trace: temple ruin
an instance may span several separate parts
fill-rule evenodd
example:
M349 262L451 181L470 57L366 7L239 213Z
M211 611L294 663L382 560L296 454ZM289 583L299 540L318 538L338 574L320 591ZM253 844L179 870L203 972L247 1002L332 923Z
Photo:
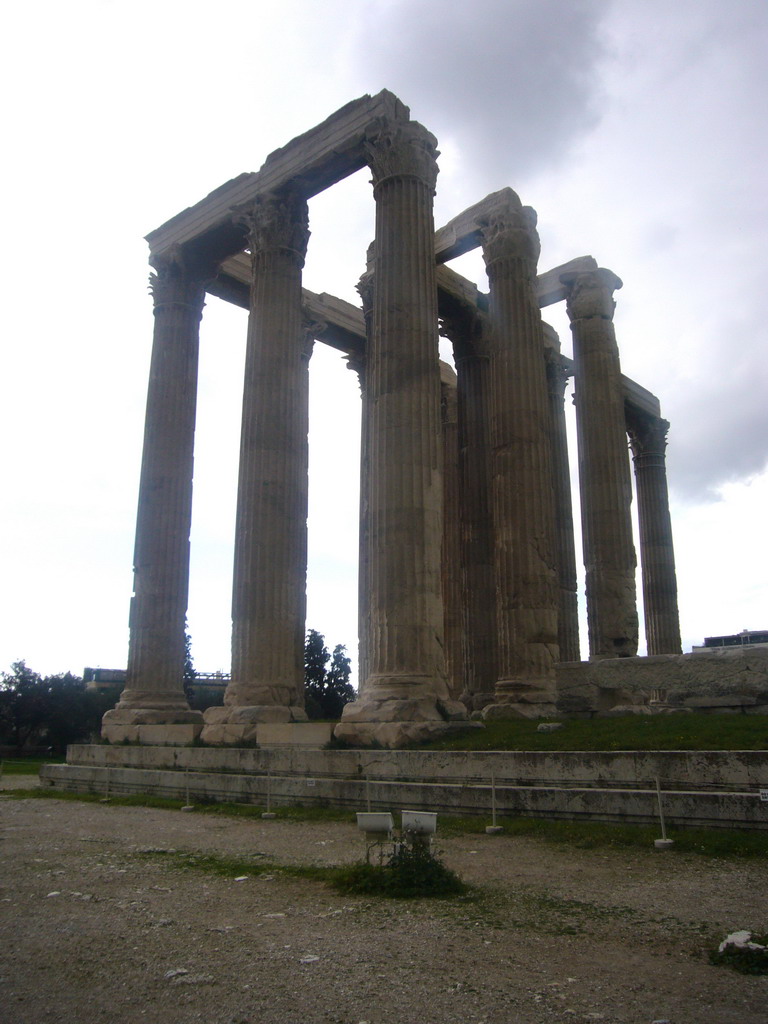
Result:
M255 740L260 724L305 722L303 682L307 556L308 364L315 340L339 348L359 375L362 409L359 606L360 680L358 699L346 707L335 735L357 745L399 746L492 717L566 713L574 675L601 661L638 660L630 445L637 493L644 610L649 656L681 655L677 594L665 468L666 423L655 396L622 375L612 316L620 278L585 255L539 275L536 214L509 188L489 196L435 231L436 140L394 95L386 91L353 102L270 156L259 171L235 178L149 234L155 324L141 475L127 683L118 706L104 717L103 736L113 742L238 744ZM249 310L234 557L231 679L222 708L191 712L181 688L188 586L199 324L207 292ZM367 165L372 170L376 233L359 287L362 307L302 288L302 269L309 235L307 200ZM564 411L564 387L574 377L590 662L580 662L575 550ZM445 266L452 258L480 246L490 280L488 295ZM541 308L564 300L573 332L573 361L562 355L556 333L542 321ZM439 333L452 341L456 372L438 361Z

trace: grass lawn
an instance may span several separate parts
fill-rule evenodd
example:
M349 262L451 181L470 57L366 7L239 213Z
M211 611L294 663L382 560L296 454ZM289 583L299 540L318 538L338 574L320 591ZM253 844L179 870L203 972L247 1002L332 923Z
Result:
M51 756L46 758L31 757L29 758L5 758L0 761L0 766L3 775L38 775L41 765L53 763L64 763L65 757Z
M418 749L483 751L506 750L549 751L672 750L768 750L768 715L673 713L666 715L629 715L613 718L598 718L586 720L563 720L562 728L553 732L537 732L538 721L519 719L487 723L483 730L475 730L422 745Z

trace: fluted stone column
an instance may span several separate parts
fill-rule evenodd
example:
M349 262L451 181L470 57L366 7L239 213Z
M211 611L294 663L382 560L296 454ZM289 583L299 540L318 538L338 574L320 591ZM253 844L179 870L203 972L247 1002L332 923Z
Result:
M633 656L637 653L638 633L635 574L636 562L630 513L631 487L619 357L612 320L615 304L611 294L623 283L610 270L596 269L564 274L560 279L568 287L567 306L573 337L574 366L583 540L590 653L591 659Z
M544 324L546 366L550 409L553 479L555 507L556 550L558 566L559 592L558 621L558 643L561 662L575 662L580 660L580 653L577 593L578 589L568 448L564 406L564 393L569 375L560 355L560 344L556 332L548 324Z
M366 331L366 350L364 356L348 358L349 368L357 373L361 395L360 493L359 498L358 615L358 684L360 688L368 676L369 632L370 624L368 554L369 503L369 460L368 445L370 412L366 379L366 369L373 328L373 244L368 250L368 270L361 277L357 287L361 299Z
M336 735L354 742L379 742L392 747L439 731L448 715L464 713L461 704L454 708L449 702L442 642L443 610L441 587L442 492L439 366L432 202L437 171L435 140L421 125L413 122L386 127L365 145L373 177L376 212L375 269L372 336L366 371L368 406L368 561L370 612L366 660L368 671L357 700L345 707Z
M303 330L301 276L308 237L306 201L292 194L262 197L246 216L253 271L245 371L235 543L232 616L232 672L223 707L208 709L203 739L208 742L234 742L255 739L256 722L305 721L303 656L306 608L308 473L308 363L311 350Z
M461 560L461 536L459 484L458 419L457 379L454 371L448 364L440 362L441 376L443 454L444 506L442 560L442 588L444 612L444 639L446 670L449 693L452 699L459 700L463 689L463 595Z
M151 743L192 741L202 729L202 714L191 711L184 693L185 627L189 579L189 544L192 508L193 453L197 391L199 331L207 280L216 275L215 267L190 264L180 254L156 264L150 282L154 305L154 337L147 401L134 560L134 594L131 603L127 683L116 708L104 715L101 735L112 742L127 740Z
M669 422L657 417L639 416L628 417L627 423L634 463L637 495L645 627L648 655L682 654L680 633L675 564L665 460L666 439Z
M558 592L549 406L541 320L535 287L539 249L535 211L522 205L515 193L509 190L508 206L481 225L482 246L490 283L491 351L491 444L493 455L493 501L498 637L498 676L495 689L497 702L484 709L485 718L519 714L537 716L554 712L555 666L558 660Z
M497 640L493 526L491 500L491 453L489 435L490 405L490 359L487 337L489 327L486 316L462 310L462 314L443 318L443 332L452 340L457 376L459 439L460 507L462 552L463 616L463 656L464 676L461 700L470 710L478 710L494 701L494 689L497 677Z

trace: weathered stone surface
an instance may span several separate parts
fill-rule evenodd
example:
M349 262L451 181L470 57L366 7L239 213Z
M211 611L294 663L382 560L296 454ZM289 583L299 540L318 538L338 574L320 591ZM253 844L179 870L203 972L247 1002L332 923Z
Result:
M665 461L666 438L670 423L658 417L642 416L627 409L627 424L635 470L639 523L644 613L648 654L682 654L679 622L677 585Z
M498 631L496 696L499 702L515 703L528 687L539 693L549 688L549 701L554 700L554 666L558 659L557 633L558 596L550 419L542 324L534 286L539 248L535 211L522 205L518 196L509 188L503 191L504 202L479 224L490 287L490 442L492 453L492 502L495 545L496 618Z
M202 720L201 713L190 709L174 711L172 715L163 708L123 708L117 707L105 713L103 721L109 725L137 725L174 724L201 724Z
M166 722L183 721L190 710L182 686L189 568L189 536L191 524L193 455L200 323L207 279L216 273L211 263L187 260L178 255L157 263L151 282L154 306L154 338L147 402L134 558L134 594L131 601L129 650L126 685L118 705L118 710L164 709ZM117 724L114 719L105 719L104 729L108 731ZM203 723L198 712L195 721Z
M232 676L224 701L232 709L227 719L233 724L263 720L263 708L272 705L286 709L283 721L290 721L289 706L303 707L303 653L306 609L308 417L308 365L311 346L306 344L301 312L301 274L308 238L307 203L295 194L263 197L243 215L248 227L253 267L252 300L247 342L235 543L232 620ZM260 709L242 719L243 707Z
M181 746L190 744L199 739L203 726L199 717L196 721L186 723L138 724L108 722L102 726L101 738L112 744L132 743L156 746Z
M257 729L257 741L260 747L274 747L293 746L317 748L321 748L330 742L333 732L333 724L324 722L292 722L287 724L267 723L260 723Z
M630 510L632 493L627 450L619 355L612 321L614 308L613 291L623 284L611 271L595 267L590 270L562 274L561 281L569 287L567 306L573 337L581 504L590 658L610 658L636 655L638 638L635 578L636 564Z
M511 719L533 719L553 717L558 714L558 706L552 699L552 691L547 691L542 697L542 701L514 700L486 705L480 712L482 721L506 720Z
M228 745L234 746L248 744L256 744L258 735L258 724L249 724L231 725L226 723L218 724L205 724L200 737L202 742L213 746Z
M653 701L669 708L696 708L701 711L732 707L746 711L768 704L768 648L739 648L681 655L667 655L603 660L589 663L561 664L557 668L558 686L557 707L564 713L604 712L619 706L644 704Z
M468 721L456 722L434 721L404 721L399 719L394 721L386 721L378 723L368 721L358 723L343 721L334 729L334 737L355 746L379 746L396 749L412 744L423 743L453 733L466 731L473 728L482 728L481 723Z

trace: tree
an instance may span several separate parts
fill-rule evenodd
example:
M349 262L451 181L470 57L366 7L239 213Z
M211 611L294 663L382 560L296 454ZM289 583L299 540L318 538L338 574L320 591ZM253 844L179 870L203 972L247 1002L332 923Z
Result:
M93 734L98 732L102 716L115 702L110 695L87 689L82 679L69 673L43 677L26 666L24 660L12 664L10 673L0 673L0 738L12 745L21 753L32 745L50 745L56 753L63 753L69 743L90 739Z
M305 705L309 719L339 719L345 704L355 699L356 691L349 681L351 669L351 662L344 645L337 645L331 655L326 647L324 636L315 630L308 630L305 642Z
M191 650L191 637L188 629L188 625L185 618L185 630L184 634L185 648L185 656L183 674L183 688L187 701L191 705L195 695L194 685L197 673L194 668Z
M35 740L42 731L45 723L47 711L42 677L26 666L25 661L12 662L10 674L3 672L0 681L0 732L19 752L28 744Z

